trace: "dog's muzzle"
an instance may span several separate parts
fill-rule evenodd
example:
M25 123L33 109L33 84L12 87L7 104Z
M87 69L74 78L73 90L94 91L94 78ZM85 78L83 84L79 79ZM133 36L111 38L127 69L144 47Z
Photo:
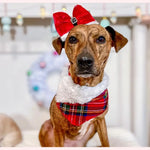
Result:
M94 60L92 56L88 53L82 53L80 54L79 54L77 58L77 62L78 72L77 73L78 75L83 74L92 74L93 70L92 72L93 68L92 70L94 64Z

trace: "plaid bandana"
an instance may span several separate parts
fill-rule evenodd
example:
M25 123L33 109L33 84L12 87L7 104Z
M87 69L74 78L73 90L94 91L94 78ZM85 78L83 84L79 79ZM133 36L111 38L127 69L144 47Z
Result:
M95 98L90 101L90 102L83 104L76 103L74 104L68 103L64 103L58 102L56 103L58 108L59 108L62 114L72 125L79 126L83 124L85 122L100 115L101 114L106 110L108 103L108 90L106 89L105 91Z

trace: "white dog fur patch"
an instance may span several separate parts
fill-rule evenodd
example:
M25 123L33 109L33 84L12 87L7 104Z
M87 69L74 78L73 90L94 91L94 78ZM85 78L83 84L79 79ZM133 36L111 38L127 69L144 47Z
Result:
M77 84L74 83L71 77L71 76L68 75L68 67L65 67L62 73L59 85L57 90L56 99L57 102L66 102L74 104L74 103L78 103L82 104L86 103L90 101L94 98L100 95L108 86L108 77L104 72L104 76L102 82L101 82L97 85L95 87L81 86Z

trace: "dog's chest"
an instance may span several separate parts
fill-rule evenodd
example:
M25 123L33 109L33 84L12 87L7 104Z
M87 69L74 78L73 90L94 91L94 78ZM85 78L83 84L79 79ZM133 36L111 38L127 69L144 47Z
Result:
M94 119L89 119L91 120L84 122L86 123L83 123L80 130L79 129L79 134L80 138L81 138L87 134L87 132L91 132L92 128L90 128L90 125L92 125L92 120Z
M64 147L82 147L86 146L86 144L88 140L91 136L91 135L94 131L94 127L93 129L94 126L91 126L94 124L91 124L92 118L91 120L86 122L87 123L82 124L81 128L78 132L80 133L72 139L71 139L67 137L65 139L64 143Z

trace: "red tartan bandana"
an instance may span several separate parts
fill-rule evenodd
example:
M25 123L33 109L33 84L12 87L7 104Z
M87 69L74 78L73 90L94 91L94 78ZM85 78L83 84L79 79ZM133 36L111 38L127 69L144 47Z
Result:
M79 126L83 124L85 122L100 115L101 114L106 110L108 103L108 90L106 89L105 91L95 98L90 101L90 102L83 104L76 103L74 104L68 103L64 103L58 102L56 103L58 108L59 108L62 114L72 125Z

